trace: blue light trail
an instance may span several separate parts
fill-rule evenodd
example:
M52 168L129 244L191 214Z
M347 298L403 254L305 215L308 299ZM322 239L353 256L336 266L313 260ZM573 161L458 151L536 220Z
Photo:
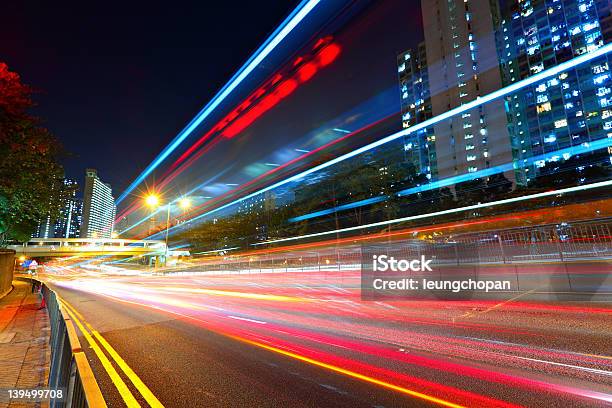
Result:
M180 133L162 151L128 187L119 197L116 201L117 206L156 168L203 122L210 114L273 50L320 2L320 0L303 0L296 8L280 25L272 34L255 52L247 61L232 77L229 81Z
M201 214L191 220L194 221L223 210L236 204L294 181L301 180L306 176L334 165L402 137L426 128L487 103L535 84L597 58L604 56L612 51L612 42L596 50L586 53L520 81L464 104L418 124L392 134L381 139L304 171L221 206ZM177 227L170 228L170 232ZM158 234L153 234L150 238Z
M222 171L216 175L210 178L203 183L195 187L186 193L185 196L191 196L195 192L207 185L213 182L217 179L223 175L233 167L230 166ZM128 231L136 227L155 215L164 210L164 206L161 206L152 212L148 215L144 217L140 220L119 232L119 234L123 234ZM204 199L212 199L212 197L206 196L200 198Z
M454 185L480 178L485 178L497 174L518 169L519 167L517 162L511 162L493 167L474 172L460 175L409 188L396 193L397 196L405 196L421 192L433 190L448 186ZM546 159L553 155L563 156L567 155L571 156L579 154L587 153L612 146L612 138L607 138L590 142L587 146L583 145L574 146L540 155L532 157L521 162L521 167L525 167ZM340 211L373 204L374 202L368 202L370 200L361 200L332 208L302 215L288 220L290 222L296 222L314 218ZM388 196L381 196L382 199L375 201L378 202L388 199Z
M332 208L288 219L288 222L292 223L297 222L308 219L330 214L336 212L359 207L369 205L387 200L389 196L378 196L358 201L342 205Z
M399 218L368 224L303 235L266 241L260 243L250 244L253 246L257 246L275 243L291 241L353 231L376 227L385 226L392 224L420 219L428 218L483 208L488 208L517 202L580 191L585 191L598 188L612 186L612 180L605 181L581 186L576 186L557 190L549 191L485 203L478 204L434 212Z

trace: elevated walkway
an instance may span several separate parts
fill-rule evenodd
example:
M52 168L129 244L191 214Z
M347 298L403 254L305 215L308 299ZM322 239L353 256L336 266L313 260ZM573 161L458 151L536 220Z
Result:
M156 240L107 239L91 238L34 238L26 243L19 245L11 245L7 247L16 251L16 256L37 257L92 256L155 256L164 255L166 248L164 241Z

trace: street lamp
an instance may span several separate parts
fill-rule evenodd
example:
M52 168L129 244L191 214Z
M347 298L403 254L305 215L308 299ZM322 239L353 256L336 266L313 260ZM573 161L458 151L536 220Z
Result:
M158 196L154 194L149 194L145 199L145 203L150 207L157 207L159 204L159 198Z
M191 207L191 202L189 198L184 197L179 200L179 207L184 210L186 210Z
M165 261L167 261L168 253L168 240L170 224L170 213L171 205L178 200L178 204L181 209L186 210L191 207L191 202L189 198L185 197L182 197L169 202L166 206L167 212L165 235ZM152 208L157 208L160 204L160 199L158 195L154 194L151 194L145 197L145 201L146 205Z

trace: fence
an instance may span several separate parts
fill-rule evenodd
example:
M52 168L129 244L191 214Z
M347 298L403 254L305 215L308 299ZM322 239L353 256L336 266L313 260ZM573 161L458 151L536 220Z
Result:
M49 389L62 390L66 392L65 398L50 401L50 408L59 408L68 407L72 408L91 407L107 407L85 355L82 349L74 326L71 320L64 312L55 292L41 282L34 280L30 280L35 287L40 287L48 311L51 330L50 346L51 350L51 360L48 385Z
M405 258L418 258L423 253L435 258L437 264L517 264L547 262L589 261L605 259L612 260L612 220L607 219L590 222L565 223L482 232L467 233L434 237L430 239L407 239L373 243L381 252L388 251ZM186 273L201 272L211 274L216 274L330 271L354 270L360 268L362 249L360 245L345 245L341 246L273 253L262 253L245 256L225 256L192 265L183 265L174 270L166 268L165 273Z
M256 252L249 255L225 256L180 266L172 271L167 269L160 273L208 275L254 275L298 273L301 283L318 282L324 284L358 284L363 262L371 262L370 253L385 254L400 259L419 259L421 255L433 260L432 266L438 279L449 278L457 279L461 277L512 280L512 291L541 291L559 294L563 293L582 294L595 293L599 296L612 293L612 219L601 219L587 222L565 223L457 234L434 234L407 239L397 239L384 242L379 241L362 245L357 244L321 247L290 251L283 251L279 248Z
M454 238L454 242L466 245L474 245L477 251L465 260L484 262L517 263L536 261L571 261L600 259L612 257L612 221L604 220L597 222L585 222L568 224L564 223L531 227L516 228L506 230L467 234L463 234Z

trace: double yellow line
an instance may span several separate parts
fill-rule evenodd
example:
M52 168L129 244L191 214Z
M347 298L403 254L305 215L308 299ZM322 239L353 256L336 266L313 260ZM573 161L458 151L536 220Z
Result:
M82 315L63 299L58 297L61 304L83 334L110 377L128 407L141 407L138 402L100 346L101 345L132 383L151 407L164 407L160 402L107 341L88 323L84 319ZM466 408L462 405L413 390L379 379L334 365L317 360L286 350L256 341L225 333L218 332L227 337L239 341L303 362L376 385L422 400L450 408ZM95 340L101 344L99 346Z
M61 305L80 330L94 352L102 364L121 396L123 400L129 408L141 406L110 360L102 349L102 347L128 378L149 405L155 408L163 408L163 405L155 396L104 337L89 324L85 320L81 314L65 300L58 296Z

